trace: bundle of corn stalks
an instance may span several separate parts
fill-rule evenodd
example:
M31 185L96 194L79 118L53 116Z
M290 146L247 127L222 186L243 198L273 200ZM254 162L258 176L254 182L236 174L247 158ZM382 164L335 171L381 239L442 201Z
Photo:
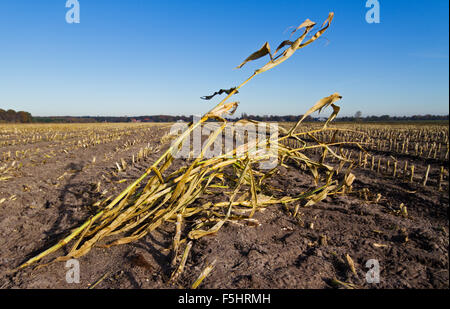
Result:
M315 134L327 131L337 134L341 129L327 127L339 112L339 107L334 104L342 98L337 92L319 101L290 129L281 128L277 134L270 134L246 143L221 155L205 159L205 153L216 140L221 139L227 123L223 115L231 113L236 109L238 102L226 102L254 77L273 68L291 57L295 52L317 40L328 28L335 14L330 13L320 29L313 32L316 24L308 19L292 32L294 33L303 28L303 33L294 41L283 41L272 56L268 42L259 50L248 57L239 67L250 61L269 55L271 60L236 88L220 91L215 94L227 93L227 97L198 121L190 123L187 129L173 141L171 146L147 170L144 174L98 212L52 247L22 264L18 269L29 266L72 242L71 248L66 256L58 257L53 261L62 261L83 256L95 246L111 246L129 243L140 239L168 222L176 223L176 229L172 248L174 266L181 260L174 276L182 270L193 241L205 236L217 233L226 222L241 222L251 225L258 224L253 217L255 213L271 205L290 204L304 199L307 207L350 186L355 177L348 172L340 182L334 179L335 169L325 163L325 158L330 155L341 161L347 160L334 151L342 143L320 141ZM273 198L267 186L267 180L275 174L278 167L289 163L301 164L310 170L316 181L316 187L297 196L285 196L281 198ZM181 168L169 173L170 168L177 154L196 128L210 124L212 119L216 120L214 129L202 147L200 155ZM298 129L308 115L332 105L333 112L323 127L318 130L298 133ZM198 198L207 196L216 190L225 190L231 188L228 201L222 202L201 204ZM257 164L268 160L276 160L279 164L267 172L257 168ZM322 150L321 158L316 160L306 157L305 150L317 148ZM188 229L187 238L181 240L181 225L187 220L194 222ZM187 243L186 248L182 253L179 249L181 243ZM277 52L286 47L285 51L276 57ZM203 99L212 99L213 95Z

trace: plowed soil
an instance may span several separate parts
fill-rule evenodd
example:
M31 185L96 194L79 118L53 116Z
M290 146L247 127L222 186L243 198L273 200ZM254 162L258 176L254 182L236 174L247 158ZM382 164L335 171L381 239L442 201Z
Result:
M68 152L59 152L44 161L24 159L24 166L12 178L0 182L0 199L6 199L0 206L0 288L88 288L98 280L104 278L95 288L189 288L207 264L216 259L216 266L199 288L231 288L320 289L337 288L332 279L354 284L361 288L449 288L449 211L448 180L444 182L442 192L437 192L436 181L440 164L433 164L429 184L425 187L418 183L380 175L368 168L356 168L354 172L357 178L353 186L353 194L333 196L311 207L300 207L300 220L292 217L292 210L277 204L255 215L262 225L255 227L227 223L216 235L195 241L184 272L174 284L169 284L167 279L172 273L170 248L174 229L174 224L168 224L137 242L107 249L97 247L80 259L80 283L67 284L65 263L59 262L37 269L30 267L12 274L11 271L29 258L54 244L71 230L86 220L95 210L94 203L108 196L116 195L132 181L139 177L168 145L161 145L161 138L168 130L164 126L148 126L144 135L133 145L132 136L102 144L76 148ZM288 194L297 194L311 187L313 180L308 172L293 166L289 168L280 167L280 173L270 181L273 186ZM380 264L380 283L366 282L366 262L375 259ZM132 156L145 146L152 149L147 158L132 165ZM44 149L58 149L58 142L36 142L32 147ZM127 168L118 174L116 164L123 158L127 163ZM25 146L3 146L0 152L17 151ZM411 159L420 172L429 162ZM347 254L354 261L356 274L351 271L346 258ZM398 210L402 202L407 208L408 216L403 216ZM40 264L50 262L51 258L45 258ZM50 257L64 254L64 249ZM101 180L101 189L97 190L97 182ZM378 192L382 197L376 202Z

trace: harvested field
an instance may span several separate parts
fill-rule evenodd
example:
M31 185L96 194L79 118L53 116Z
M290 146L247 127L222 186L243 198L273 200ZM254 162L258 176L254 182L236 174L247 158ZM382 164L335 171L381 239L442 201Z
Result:
M282 123L255 121L250 117L232 118L241 102L230 100L257 76L272 70L322 37L332 24L335 14L330 12L322 23L305 20L290 33L291 40L280 40L274 52L268 42L248 56L236 69L249 68L248 63L265 58L266 62L233 87L222 89L201 97L206 102L223 95L219 102L208 106L209 111L188 123L150 123L38 125L0 125L0 288L127 288L194 289L198 288L243 289L342 289L449 288L448 254L449 240L448 202L449 179L449 122L392 124L362 123L361 111L356 112L351 123L335 122L340 112L343 96L337 92L320 99L292 123ZM1 113L8 122L29 121L31 114L9 110ZM330 112L328 118L311 118L317 112ZM62 117L70 122L77 118Z
M273 204L255 212L254 221L229 221L215 234L194 240L183 271L176 280L168 280L176 268L172 263L172 244L177 222L169 220L147 235L133 242L108 248L97 246L80 258L81 279L79 284L67 284L65 262L57 262L35 269L55 258L68 253L72 243L34 265L15 272L10 272L32 257L55 244L101 208L105 199L116 196L143 173L170 145L169 124L69 124L65 125L0 125L0 288L88 288L101 279L95 288L189 288L205 268L215 260L214 267L198 288L342 288L352 284L359 288L448 288L449 277L448 264L449 231L448 216L448 125L430 125L338 124L334 127L366 133L351 136L352 140L358 139L367 153L351 145L342 146L340 152L353 163L354 182L346 192L331 195L311 206L306 206L306 201ZM314 187L314 178L305 166L290 163L277 167L277 176L268 180L274 198L300 194ZM377 259L380 265L380 284L366 283L366 261ZM228 202L227 193L218 191L195 201L194 205L200 206L209 201ZM187 218L181 231L181 240L186 240L190 222ZM321 158L322 149L305 151L311 157ZM329 156L326 161L338 170L341 162ZM184 166L187 160L178 159L172 164L176 167ZM307 124L308 131L318 125ZM344 139L353 133L341 133ZM184 249L186 242L181 241L180 246ZM341 175L348 166L343 165Z

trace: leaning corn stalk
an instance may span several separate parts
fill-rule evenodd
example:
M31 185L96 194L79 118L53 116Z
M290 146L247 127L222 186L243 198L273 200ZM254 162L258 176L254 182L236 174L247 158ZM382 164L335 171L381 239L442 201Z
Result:
M237 102L228 102L229 98L256 76L271 69L284 62L296 52L318 39L328 29L335 15L331 12L320 29L314 32L315 23L307 19L293 33L303 29L303 33L294 41L284 41L278 47L273 56L268 42L258 51L249 56L238 68L242 68L246 63L270 55L270 61L254 73L238 87L220 91L211 96L202 97L208 100L223 93L228 94L221 102L207 113L197 122L190 123L188 127L156 161L146 170L144 174L131 184L113 200L93 216L52 247L25 262L17 270L30 266L72 242L74 243L66 256L57 257L54 261L60 261L83 256L96 246L108 247L137 241L167 223L195 222L188 229L187 236L191 241L216 233L228 222L239 222L254 223L253 214L272 205L287 205L303 201L310 206L337 192L345 190L353 180L348 177L340 182L333 179L335 172L333 167L325 163L325 157L330 156L342 162L350 162L345 158L336 152L336 148L346 142L328 142L320 138L324 132L332 132L335 136L341 129L328 127L329 123L338 115L339 107L334 104L343 97L336 93L320 100L293 126L288 130L281 128L281 134L269 134L255 141L250 141L221 155L210 158L205 158L205 152L222 136L227 125L224 115L233 113L238 106ZM257 168L259 162L277 159L280 165L306 165L314 178L317 186L296 196L288 196L276 197L265 194L271 190L266 180L276 175L276 167L266 173ZM211 118L219 122L204 144L198 157L177 170L170 170L177 154L196 129L208 125ZM305 132L297 132L305 118L312 113L324 109L329 106L333 107L333 112L323 128ZM199 198L228 187L235 187L229 201L200 204ZM181 233L178 226L174 241L173 265L177 262ZM319 161L308 157L305 152L312 149L321 149L323 153ZM186 250L177 269L176 274L183 269L189 250ZM320 174L325 174L326 181L320 185ZM260 151L262 149L276 149L276 151ZM280 55L276 55L282 48L286 48ZM315 33L305 42L306 38L313 32ZM244 149L244 155L240 155Z

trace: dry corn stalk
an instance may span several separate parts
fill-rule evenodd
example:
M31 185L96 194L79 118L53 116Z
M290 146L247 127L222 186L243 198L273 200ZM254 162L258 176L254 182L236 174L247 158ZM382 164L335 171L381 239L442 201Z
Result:
M74 244L67 255L56 259L58 261L81 257L89 252L94 246L101 245L105 247L129 243L141 239L167 222L177 221L177 228L173 246L174 254L172 262L176 263L176 257L180 242L181 220L189 219L194 221L193 225L187 227L189 241L177 269L173 274L172 279L176 278L183 271L189 251L193 245L192 241L205 236L217 233L225 223L240 221L251 224L258 221L251 219L253 214L271 205L286 205L308 199L307 205L312 205L332 194L351 186L355 176L349 172L343 181L334 180L334 168L324 163L327 155L340 161L349 162L349 160L335 152L332 148L348 142L326 142L322 133L334 131L334 137L341 129L327 127L339 112L339 107L334 104L343 97L336 93L320 100L293 126L288 130L281 129L281 134L253 142L248 142L241 146L254 155L241 157L237 155L241 149L235 148L222 155L206 159L204 155L207 150L222 135L227 123L223 116L234 112L238 106L237 102L228 103L227 100L257 75L275 67L289 58L297 51L318 39L328 29L335 14L330 13L320 29L308 41L303 42L314 29L315 24L308 19L296 29L304 29L303 33L295 42L287 41L280 44L275 54L284 47L289 46L283 53L275 57L271 54L269 45L265 44L262 49L248 57L240 67L249 61L255 60L269 54L271 60L237 87L220 91L216 94L226 93L227 97L207 113L197 122L190 123L188 129L181 133L167 150L148 168L146 172L108 204L104 203L97 214L90 218L55 245L22 264L18 269L30 266L75 240ZM268 187L266 183L269 178L276 174L276 168L268 172L259 171L256 167L257 163L274 157L283 167L287 164L307 166L314 177L317 186L296 196L285 196L277 198L263 194ZM210 118L220 121L202 148L200 155L189 164L169 173L175 155L195 130L207 125ZM296 133L306 116L316 111L320 111L329 106L334 110L322 129ZM229 187L223 183L226 178L236 187L229 200L225 202L198 204L199 197L207 195L209 191ZM304 151L322 149L323 154L321 160L317 162L306 155ZM261 153L256 150L272 144L276 145L276 152ZM127 167L126 162L121 159L121 165L116 163L117 170L122 173ZM137 153L137 160L141 160L147 156L147 148ZM326 182L319 185L322 173L326 174ZM247 198L235 200L236 196L243 196L242 192L247 192ZM305 142L306 139L312 140L313 144ZM142 183L148 178L147 183Z

